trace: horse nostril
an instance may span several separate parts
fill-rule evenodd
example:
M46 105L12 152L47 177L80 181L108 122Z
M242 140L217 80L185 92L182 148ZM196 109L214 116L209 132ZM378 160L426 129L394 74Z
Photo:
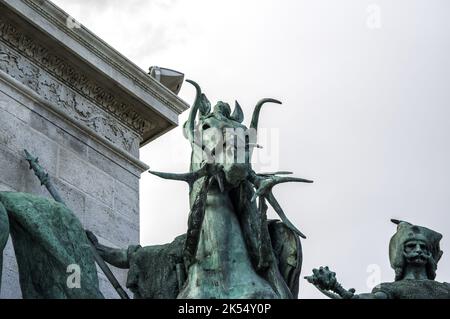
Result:
M210 125L208 124L204 124L202 127L203 130L207 130L210 129Z

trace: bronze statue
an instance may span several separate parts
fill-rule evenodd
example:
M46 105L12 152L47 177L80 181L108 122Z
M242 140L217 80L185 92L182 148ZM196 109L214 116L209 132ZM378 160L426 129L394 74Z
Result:
M80 221L65 205L51 181L50 177L40 165L38 160L25 151L26 158L42 185L47 188L55 200L35 196L31 194L11 192L0 192L0 282L1 278L3 252L9 235L11 236L19 271L20 285L23 299L102 299L103 295L100 291L95 261L101 265L102 261L89 241ZM72 286L69 281L69 273L72 271L78 272L79 283Z
M79 220L65 205L47 174L36 159L26 152L26 159L43 185L48 189L54 200L13 192L0 192L0 276L1 280L2 252L11 234L17 259L23 298L104 298L100 291L95 263L99 265L121 297L127 299L127 295L115 278L106 263L128 270L127 286L134 294L134 298L233 299L289 299L298 297L302 257L301 238L306 238L289 220L271 190L277 184L291 182L312 183L312 181L288 176L291 172L255 173L251 163L253 150L258 147L257 134L260 112L264 103L282 103L273 99L264 99L257 104L249 127L245 126L243 112L237 101L233 113L228 103L218 102L213 109L197 83L188 80L197 89L197 95L184 131L192 149L189 173L177 174L149 171L154 175L166 179L187 182L189 186L190 208L187 232L168 244L144 247L137 245L123 249L111 248L100 244L94 234L84 230ZM336 274L326 267L313 270L313 275L305 278L327 296L336 299L373 299L450 298L450 284L435 281L437 265L442 255L439 245L442 235L430 229L402 221L392 220L399 227L390 242L389 253L391 265L395 272L395 282L379 284L371 293L356 294L354 289L345 290L336 278ZM66 283L68 266L78 264L81 274L81 289L71 289ZM268 203L272 206L281 220L267 220Z
M313 270L313 275L305 278L327 296L336 299L446 299L450 299L450 284L435 281L437 265L443 253L440 249L440 242L442 235L434 231L427 228L415 225L403 221L391 220L398 225L397 231L391 239L389 247L389 255L391 266L395 272L395 281L388 283L382 283L374 288L371 293L356 294L354 289L346 290L338 283L334 272L330 271L328 267L323 267Z
M299 182L312 183L308 180L278 175L292 174L287 172L258 174L251 168L251 154L257 145L256 136L261 108L266 102L281 103L272 99L264 99L257 105L249 128L242 124L244 117L242 109L237 102L233 113L228 103L220 102L212 109L209 101L195 82L189 81L197 90L197 96L184 130L192 148L190 173L176 174L155 172L151 173L162 178L187 182L190 188L190 204L191 208L187 233L168 245L148 247L132 246L127 250L113 249L97 244L98 251L105 260L115 266L130 269L127 286L134 292L136 298L270 298L297 298L302 259L300 237L305 237L287 218L273 194L271 189L277 184L289 182ZM269 221L266 216L267 202L273 207L282 221ZM95 236L89 232L89 236L95 243Z
M127 286L134 294L134 298L285 298L297 298L302 259L300 237L306 238L287 218L272 192L274 185L289 182L313 183L308 180L286 176L293 173L285 172L257 174L251 167L251 158L254 147L261 147L255 142L261 108L268 102L282 104L274 99L265 99L258 103L249 128L242 124L244 117L241 107L237 102L233 114L228 103L219 102L212 111L209 101L195 82L189 81L197 90L197 96L185 127L185 133L192 147L190 172L185 174L151 173L162 178L188 182L190 189L190 212L187 233L178 237L170 244L150 247L131 246L127 249L114 249L101 245L93 233L84 230L79 220L65 205L44 169L39 164L38 160L25 151L30 167L52 196L55 201L27 194L10 192L0 192L0 257L9 235L13 238L23 298L103 298L99 288L95 262L98 264L119 294L124 300L128 297L111 272L105 262L120 268L129 269ZM71 289L66 283L68 266L79 265L82 276L82 289ZM281 221L267 221L267 201L280 216Z

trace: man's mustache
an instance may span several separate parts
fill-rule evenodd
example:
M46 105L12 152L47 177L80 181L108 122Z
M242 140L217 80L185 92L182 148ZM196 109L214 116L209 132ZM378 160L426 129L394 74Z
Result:
M426 260L430 259L431 258L431 254L423 253L404 253L404 256L408 259L415 259L420 258Z

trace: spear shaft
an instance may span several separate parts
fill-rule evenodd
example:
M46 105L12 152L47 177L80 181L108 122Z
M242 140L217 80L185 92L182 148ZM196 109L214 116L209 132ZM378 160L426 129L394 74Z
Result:
M31 170L33 170L35 174L41 183L42 186L45 186L48 191L51 195L55 201L67 206L52 183L50 177L47 172L43 169L39 163L38 158L33 157L27 150L24 150L25 154ZM95 260L105 275L117 292L122 299L130 299L129 297L116 278L106 263L103 259L99 254L95 246L89 238L87 237Z

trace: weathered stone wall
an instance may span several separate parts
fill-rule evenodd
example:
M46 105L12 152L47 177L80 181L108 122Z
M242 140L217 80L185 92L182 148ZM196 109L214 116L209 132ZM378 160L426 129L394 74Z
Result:
M39 157L42 164L52 176L58 190L67 204L81 220L86 229L90 229L100 237L102 241L116 247L126 247L139 242L139 170L131 168L105 148L96 144L84 133L69 125L14 88L3 83L0 86L0 190L27 192L49 196L45 188L41 186L23 157L23 149L27 149ZM12 244L10 242L5 253L2 298L21 298ZM117 296L101 273L102 290L109 299ZM118 277L125 285L125 275L124 271L114 270Z
M24 158L24 148L39 158L41 163L48 171L57 189L66 203L80 219L85 228L94 232L104 244L114 247L126 248L131 244L139 244L139 177L148 167L139 160L139 148L178 124L178 114L188 108L185 103L94 35L84 28L74 30L67 27L67 14L46 0L1 0L0 5L0 191L27 192L44 196L50 196L30 170ZM12 246L9 241L4 258L1 298L21 298L17 267ZM118 298L117 294L100 271L100 287L106 298ZM111 268L125 288L126 271Z

